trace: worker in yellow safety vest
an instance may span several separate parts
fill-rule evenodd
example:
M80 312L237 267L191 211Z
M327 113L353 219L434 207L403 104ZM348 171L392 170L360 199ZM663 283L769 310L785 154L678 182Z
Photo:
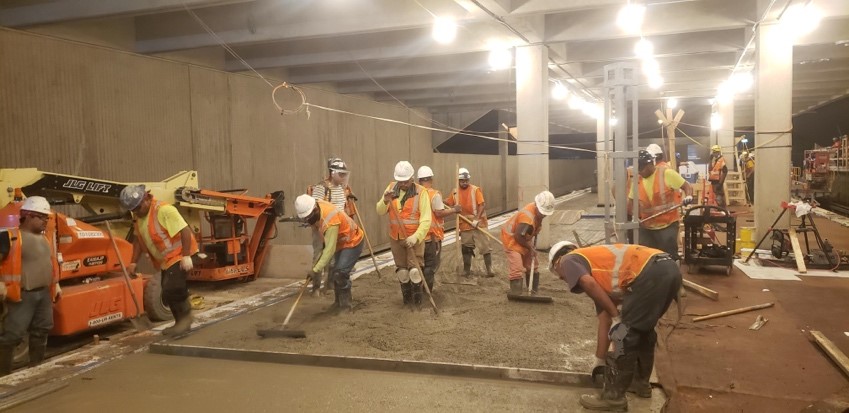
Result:
M548 191L543 191L535 196L534 202L528 204L519 210L502 226L501 239L508 264L508 276L511 294L520 294L525 286L530 283L531 270L532 266L534 270L533 286L531 284L531 295L537 295L539 285L539 261L536 256L535 246L533 241L540 231L542 222L545 217L553 214L555 209L555 199L552 193ZM522 280L523 275L525 280L524 285Z
M649 382L654 362L654 352L657 336L655 329L658 321L676 297L682 283L682 277L678 266L670 256L662 251L644 246L621 244L595 246L579 248L569 241L562 241L554 244L549 253L550 271L565 281L573 294L586 293L594 302L598 320L598 340L596 352L596 365L604 365L605 386L600 394L581 395L580 404L590 410L619 411L627 410L626 392L634 392L638 397L651 398L651 387ZM608 344L613 343L613 353L608 353ZM621 304L621 311L616 307Z
M59 265L57 258L55 243L46 235L47 229L55 226L48 200L39 196L28 197L21 205L17 227L0 231L0 277L3 281L0 285L0 305L5 306L7 312L2 321L3 329L0 339L0 377L11 373L15 349L23 340L28 333L29 366L37 365L44 360L49 330L53 328L53 303L61 297L61 289L59 285Z
M415 170L408 161L401 161L396 164L394 171L394 181L387 186L376 206L377 213L382 216L389 214L389 224L390 246L396 268L396 275L399 281L404 305L421 306L423 274L419 271L423 264L425 240L432 224L432 213L430 199L425 188L413 182Z
M462 247L461 251L463 259L464 273L466 277L471 276L471 266L476 247L483 256L487 277L493 277L491 250L488 237L480 231L487 231L488 225L485 200L483 192L481 188L470 183L471 176L468 168L458 168L458 190L452 191L452 195L444 203L452 207L456 205L461 206L461 213L469 222L460 219L459 228L459 236Z
M726 207L724 184L728 171L726 162L721 152L721 148L718 144L711 147L711 157L709 167L708 179L710 183L716 200L717 206L724 208Z
M418 169L417 174L418 184L425 188L430 199L432 214L432 220L430 228L425 241L424 258L424 266L422 270L424 274L424 279L431 291L434 289L435 275L438 270L441 260L441 252L442 242L444 238L444 218L460 211L460 206L456 205L452 208L448 208L444 203L440 191L433 188L433 178L434 174L432 170L429 166L423 166Z
M741 167L746 186L749 204L754 204L754 180L755 166L754 155L745 150L741 155Z

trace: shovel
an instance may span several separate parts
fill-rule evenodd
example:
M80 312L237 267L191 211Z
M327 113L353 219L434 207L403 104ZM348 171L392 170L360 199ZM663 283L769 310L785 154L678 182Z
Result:
M136 316L128 319L137 331L149 330L154 326L146 314L143 314L131 282L130 277L120 252L112 234L112 231L110 221L105 221L109 238L117 257L119 263L122 270L122 274L131 296L136 310Z
M287 330L286 327L295 309L309 284L310 277L304 280L298 295L284 321L281 329L258 329L256 334L263 338L305 338L306 336L305 331L301 330Z

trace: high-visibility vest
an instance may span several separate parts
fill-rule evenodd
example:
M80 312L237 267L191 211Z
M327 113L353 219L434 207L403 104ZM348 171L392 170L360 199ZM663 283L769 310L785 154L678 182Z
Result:
M725 168L726 164L724 157L720 156L720 157L711 160L711 168L709 174L709 181L721 181L722 170Z
M355 222L350 217L343 213L334 205L328 202L319 200L317 201L320 211L320 218L318 222L320 234L324 234L330 226L338 225L339 228L336 245L336 251L355 247L363 240L363 232Z
M413 235L418 229L420 221L419 197L426 189L419 184L413 183L411 189L415 188L416 192L415 196L407 198L402 208L400 204L400 198L393 199L388 206L389 210L390 228L390 236L392 239L401 240ZM392 181L384 192L391 191L397 183Z
M444 218L437 217L435 211L432 206L432 222L428 234L426 238L429 239L432 237L440 241L444 239ZM427 191L432 205L434 197L440 193L439 191L433 188L425 188Z
M645 228L650 229L662 229L679 220L680 216L678 209L673 207L679 204L677 190L667 186L665 178L666 167L656 168L654 176L653 195L650 201L643 182L644 178L640 177L639 188L639 213L641 220L663 211L668 210L668 212L646 221L640 224Z
M153 199L148 212L146 229L151 241L162 257L162 263L153 254L149 254L152 261L162 269L166 269L181 260L183 248L181 234L179 233L172 237L168 233L166 229L161 226L158 219L158 213L160 208L166 204ZM194 235L190 239L191 244L190 249L191 255L196 254L199 250L197 242ZM141 234L137 219L134 224L135 233ZM142 239L140 243L147 250L147 244Z
M569 253L579 255L585 258L590 266L593 279L609 294L614 294L626 289L640 274L651 258L663 251L639 245L619 244L604 245L581 248L576 249Z
M0 236L8 236L10 241L10 251L0 265L0 279L6 286L6 299L12 302L20 302L22 298L21 296L22 286L22 238L20 228L12 228L4 233L0 233ZM53 271L52 282L50 286L51 297L55 297L55 286L59 278L59 266L55 246L45 234L44 239L50 246L51 256L51 260Z
M325 190L323 200L332 203L334 203L331 197L331 189L332 183L327 179L317 184L308 186L306 194L313 196L315 186L322 186ZM355 207L350 197L353 193L349 185L344 188L344 194L345 198L344 203L344 211L348 216L353 217L355 214Z
M480 188L474 185L469 185L469 187L465 189L459 188L460 192L461 193L453 192L448 205L452 206L457 205L461 205L461 214L477 216L478 212L478 205L476 200L479 189ZM461 219L460 222L460 231L468 231L474 229L471 224ZM485 228L488 224L485 212L481 216L479 226Z
M501 239L505 249L515 251L523 255L527 254L528 250L516 242L515 235L518 230L520 224L526 224L532 227L532 235L537 235L541 229L535 225L536 211L535 203L530 203L516 212L502 227L501 234Z

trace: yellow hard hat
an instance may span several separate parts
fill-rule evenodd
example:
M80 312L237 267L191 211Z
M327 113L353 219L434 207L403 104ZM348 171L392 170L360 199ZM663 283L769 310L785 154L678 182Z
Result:
M719 152L721 151L721 147L718 145L714 145L711 147L711 151L714 152Z

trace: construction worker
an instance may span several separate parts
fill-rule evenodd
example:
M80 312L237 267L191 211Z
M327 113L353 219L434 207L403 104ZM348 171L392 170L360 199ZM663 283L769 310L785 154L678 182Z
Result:
M543 191L535 196L534 202L528 204L518 211L502 226L501 239L508 262L509 271L508 276L511 294L521 294L523 288L530 284L531 269L533 266L534 272L533 286L531 284L531 295L537 295L539 285L539 262L536 256L535 239L541 229L541 224L544 218L553 214L555 209L554 203L555 199L552 193L548 191ZM523 276L525 280L523 285Z
M455 190L449 198L443 201L451 207L457 205L461 206L461 213L468 221L461 219L459 225L460 240L462 245L462 253L465 277L471 276L471 267L476 245L479 252L483 255L487 277L493 277L491 250L488 237L480 231L487 231L488 226L483 191L477 186L470 184L470 172L465 168L458 168L458 185L459 195Z
M344 161L339 158L329 158L327 164L329 176L317 184L309 186L307 193L317 200L322 200L330 203L340 210L345 212L348 216L354 218L356 209L353 203L357 200L348 184L350 173ZM317 262L325 247L322 236L314 226L313 228L313 265ZM326 292L331 286L332 269L335 261L331 260L330 264L325 266L325 280ZM317 297L321 285L320 281L313 283L313 295Z
M651 144L646 147L646 151L650 153L655 159L655 166L659 167L663 166L667 168L668 164L666 160L662 149L659 145L655 144Z
M600 394L582 395L579 403L584 407L592 410L627 411L626 391L636 393L637 397L651 398L651 387L649 381L654 363L654 352L657 336L654 329L658 321L668 308L682 285L682 277L678 266L670 255L659 250L643 246L624 244L605 245L579 248L569 241L562 241L555 244L549 252L550 271L566 282L572 293L585 293L594 301L598 319L598 336L608 338L599 341L596 353L597 359L604 359L607 366L604 370L604 388ZM613 353L608 353L607 340L613 344ZM621 303L621 312L617 307Z
M444 205L440 191L433 188L433 172L431 168L427 166L423 166L418 169L416 176L420 185L425 188L430 199L432 214L432 219L430 228L426 237L424 253L424 266L422 270L424 274L424 279L431 291L434 287L435 275L440 265L442 241L444 238L444 218L454 213L460 212L461 208L458 204L452 208L448 208Z
M389 215L389 224L390 246L396 268L396 275L399 281L404 305L413 305L420 306L422 298L422 284L423 276L419 269L423 266L424 241L430 229L432 218L430 198L426 193L425 188L413 182L414 168L408 161L399 161L394 168L394 181L387 186L381 199L376 203L376 210L379 215Z
M755 165L754 156L745 150L741 155L741 167L746 185L749 203L754 205L754 179Z
M708 179L710 182L716 201L717 206L724 208L726 207L724 188L724 184L728 171L727 166L719 145L713 145L711 148L711 157L709 167L709 174Z
M316 201L310 194L304 194L297 197L295 201L295 207L297 215L321 234L324 247L320 256L313 266L309 274L314 286L321 283L321 274L332 258L336 261L328 284L334 287L335 296L334 307L351 312L353 308L352 304L350 272L361 254L364 242L363 230L351 218L331 203L321 200Z
M0 305L4 305L7 312L3 320L3 330L0 336L0 377L11 373L15 348L23 341L24 336L28 333L29 367L35 366L44 360L49 330L53 328L53 305L61 296L61 289L59 285L59 265L54 243L45 234L51 215L50 205L44 197L34 196L26 199L20 207L19 226L0 232L0 275L3 281L0 285Z
M131 212L133 216L134 232L136 236L133 242L133 253L131 261L127 267L128 273L134 273L142 251L146 252L155 265L161 269L162 300L171 310L175 320L175 325L163 330L162 335L178 335L189 331L193 319L191 305L188 299L187 277L194 267L194 257L198 252L198 244L191 229L175 207L164 202L157 201L144 185L127 185L120 194L120 203L123 208Z
M662 250L678 261L678 234L680 215L678 207L690 205L693 201L692 188L689 184L678 172L666 167L655 167L655 158L645 150L640 150L638 156L638 195L630 190L627 206L629 212L633 210L633 199L637 198L639 202L639 214L641 221L639 232L639 244ZM684 190L685 195L682 200L678 190Z

